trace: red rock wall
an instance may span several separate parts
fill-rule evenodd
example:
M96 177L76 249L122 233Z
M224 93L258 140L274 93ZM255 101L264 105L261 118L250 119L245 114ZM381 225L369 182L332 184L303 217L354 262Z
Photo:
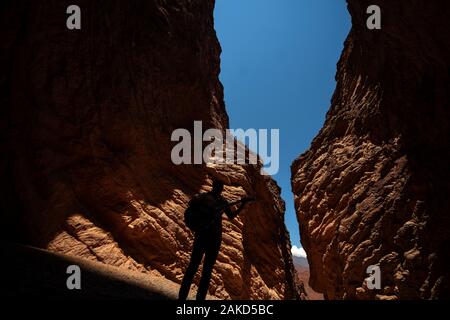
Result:
M188 262L193 237L183 224L183 212L190 197L201 190L208 190L213 176L220 177L229 183L225 195L230 201L251 193L259 200L248 207L235 222L225 222L222 248L212 279L210 294L220 298L245 299L291 299L299 296L290 250L289 238L284 223L284 204L278 187L272 179L260 175L258 168L247 166L207 168L201 165L174 166L169 158L174 144L170 140L172 131L177 128L193 129L193 120L203 120L203 127L228 128L228 120L223 99L223 89L218 79L221 51L213 26L213 1L117 1L76 1L82 12L82 28L78 31L66 30L66 11L69 1L26 1L2 1L0 14L2 49L0 61L2 71L0 96L2 108L1 126L2 170L1 195L3 239L16 240L56 251L103 262L107 264L158 275L179 283Z
M302 243L307 253L311 271L310 285L329 299L405 299L449 297L449 268L450 228L449 212L450 176L449 168L450 158L450 39L448 35L450 6L448 1L372 1L348 0L348 7L352 17L353 26L338 65L337 85L325 123L309 149L292 164L292 185L300 228ZM382 9L382 30L369 31L366 27L366 7L377 3ZM368 265L379 265L381 269L381 290L368 290L364 282Z

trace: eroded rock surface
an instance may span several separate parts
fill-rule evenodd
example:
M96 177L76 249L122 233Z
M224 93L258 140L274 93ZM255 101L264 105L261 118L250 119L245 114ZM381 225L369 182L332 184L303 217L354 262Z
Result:
M310 283L313 289L324 293L327 299L386 299L449 298L450 202L448 198L450 191L450 129L450 41L448 36L450 4L446 1L372 1L348 0L348 7L352 17L353 27L345 43L345 48L338 65L337 85L325 123L309 149L292 164L292 185L300 228L301 241L307 253L311 271ZM372 4L378 4L382 11L382 29L370 31L366 27L366 8ZM369 290L364 280L367 276L366 269L369 265L378 265L381 269L381 290Z
M220 48L213 26L213 1L114 1L77 1L82 13L81 30L67 30L66 24L68 1L55 0L30 2L3 1L0 15L2 47L0 59L2 116L1 121L2 174L1 195L3 239L17 240L43 248L158 276L179 283L187 265L193 236L183 223L183 212L190 197L200 191L209 190L212 177L219 177L228 183L224 194L227 199L234 200L246 195L255 195L259 201L249 206L235 222L225 221L222 247L213 276L209 293L219 298L244 299L289 299L300 296L290 252L289 236L284 224L284 205L279 188L272 179L260 175L259 168L251 166L227 166L206 168L202 165L173 165L170 158L172 146L171 133L175 128L185 128L192 131L194 120L203 121L203 127L225 130L229 125L223 99L223 89L218 79L220 67Z

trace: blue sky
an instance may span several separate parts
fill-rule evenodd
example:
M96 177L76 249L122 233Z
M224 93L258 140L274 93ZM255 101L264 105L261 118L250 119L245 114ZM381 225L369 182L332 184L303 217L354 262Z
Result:
M294 209L290 183L290 166L293 160L309 147L312 140L323 124L335 86L336 64L343 48L343 43L351 27L351 22L344 0L216 0L215 17L215 28L222 47L220 78L225 88L225 101L231 128L280 129L280 170L274 177L282 189L282 196L286 203L286 223L290 233L292 245L300 246L299 231Z

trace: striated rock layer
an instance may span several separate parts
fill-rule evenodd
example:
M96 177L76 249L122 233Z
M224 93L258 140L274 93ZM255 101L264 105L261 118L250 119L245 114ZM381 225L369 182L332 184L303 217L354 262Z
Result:
M223 101L223 89L218 79L220 67L220 48L213 26L213 1L145 1L131 0L77 1L82 13L81 30L67 30L66 24L68 1L53 0L27 2L3 1L1 7L0 32L4 48L0 55L1 79L1 172L2 239L21 241L44 248L166 278L179 283L187 266L193 236L183 223L183 212L190 197L197 192L209 190L212 177L219 177L229 184L224 196L231 201L251 193L259 200L252 204L233 222L225 221L222 247L213 276L209 293L219 298L244 299L287 299L299 297L301 285L297 283L290 250L289 236L284 224L284 203L280 196L280 190L273 180L260 174L257 167L243 166L206 167L202 165L173 166L170 157L172 147L171 132L178 127L193 131L194 120L202 120L204 128L227 129L228 120Z
M311 271L310 285L329 299L386 299L449 298L450 195L450 129L450 41L448 37L450 5L448 1L372 1L348 0L353 25L338 66L336 90L324 126L307 151L292 164L292 186L299 223L302 243L307 253ZM382 29L371 31L366 28L366 7L377 3L382 9ZM364 280L368 265L379 265L381 272L381 290L369 290Z

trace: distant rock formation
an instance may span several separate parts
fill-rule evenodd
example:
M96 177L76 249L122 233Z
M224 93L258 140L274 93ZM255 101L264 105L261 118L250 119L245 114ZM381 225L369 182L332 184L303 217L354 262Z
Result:
M292 183L302 242L311 268L311 286L329 299L410 299L449 298L450 195L450 40L448 36L450 3L446 1L379 1L348 0L353 25L338 65L336 90L324 126L307 151L292 164ZM382 11L382 30L368 30L366 26L366 8L373 3L379 5ZM379 265L381 272L381 290L368 290L365 280L368 265Z
M310 274L309 265L306 258L293 256L293 262L299 279L304 285L304 289L307 295L309 301L310 300L323 300L323 294L318 293L311 288L308 283L309 283Z
M222 86L218 79L221 51L213 26L213 1L146 1L84 0L76 1L82 12L81 30L67 30L66 24L68 1L52 0L28 2L4 1L0 13L1 22L8 25L0 30L4 50L0 56L2 117L0 121L2 157L0 167L3 178L1 182L2 238L22 242L51 250L165 278L179 284L188 262L193 236L183 223L183 212L190 197L200 191L209 190L212 176L226 181L225 197L232 201L249 194L258 197L235 222L224 221L223 243L213 276L209 293L217 298L230 299L294 299L301 296L290 252L289 236L284 224L284 203L280 196L280 189L273 180L260 174L257 166L206 167L202 165L173 165L170 158L172 146L171 133L175 128L185 128L192 131L194 120L203 121L203 127L225 130L228 126L228 117L225 110Z

